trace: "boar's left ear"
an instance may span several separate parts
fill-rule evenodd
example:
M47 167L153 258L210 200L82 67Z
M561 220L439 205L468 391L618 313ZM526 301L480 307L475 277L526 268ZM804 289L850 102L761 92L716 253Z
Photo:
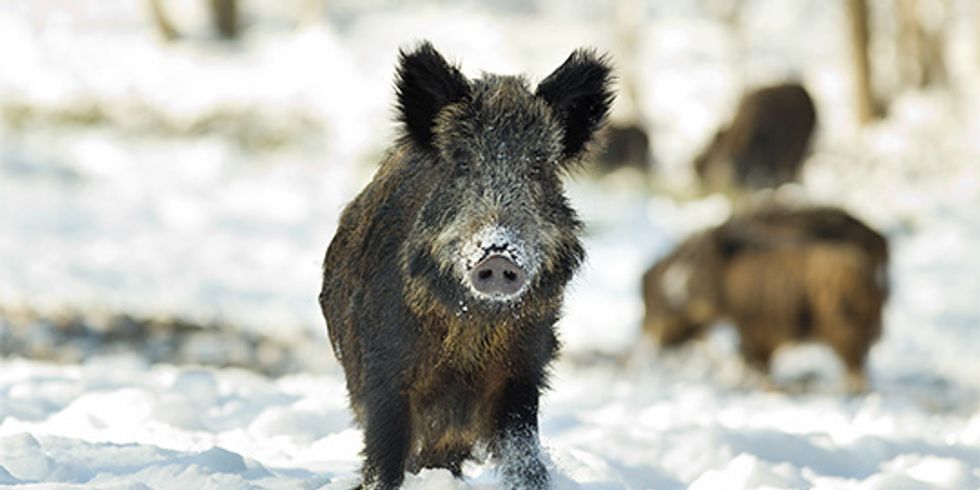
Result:
M578 49L572 53L564 63L538 85L536 94L547 102L555 112L564 130L563 151L565 158L574 158L582 155L592 140L596 131L605 123L614 97L611 87L612 80L611 67L606 57L598 54L594 50Z
M428 41L422 43L410 52L400 51L396 80L397 108L399 116L412 140L424 147L431 148L433 135L432 130L435 118L441 109L447 105L462 100L470 91L469 83L458 67L449 64Z

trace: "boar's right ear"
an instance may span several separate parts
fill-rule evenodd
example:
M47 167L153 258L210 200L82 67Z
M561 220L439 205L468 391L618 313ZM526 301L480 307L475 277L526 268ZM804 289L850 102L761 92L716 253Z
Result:
M550 105L556 114L564 130L563 153L565 158L575 158L583 154L592 140L596 131L605 123L614 98L610 85L612 81L611 67L606 57L598 54L592 50L580 49L573 52L565 62L539 84L536 93Z
M410 52L400 51L396 78L397 108L399 120L404 123L407 133L411 139L423 147L431 149L432 145L434 119L439 111L447 105L461 100L468 95L470 89L469 82L456 66L450 65L427 40Z

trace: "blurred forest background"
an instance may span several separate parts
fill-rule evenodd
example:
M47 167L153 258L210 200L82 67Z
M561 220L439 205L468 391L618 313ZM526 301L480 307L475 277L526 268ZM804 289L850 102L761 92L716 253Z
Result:
M815 100L819 122L797 192L828 203L865 202L859 211L888 230L912 225L900 209L931 193L973 193L977 184L972 165L961 166L977 148L977 74L980 69L980 7L969 1L793 1L698 0L671 2L517 2L488 7L477 2L152 0L107 2L6 1L1 18L5 66L0 82L3 202L0 289L5 355L76 360L103 341L145 341L150 330L173 341L169 332L229 328L260 337L290 339L322 332L315 301L319 262L340 208L367 179L395 131L391 113L393 64L398 48L429 37L471 76L482 70L542 77L575 46L595 46L613 55L621 82L612 126L637 130L610 143L610 159L573 186L604 179L604 185L726 208L700 191L691 161L734 112L740 96L747 91L788 81L803 84ZM596 230L613 210L581 206ZM220 360L247 347L225 338ZM888 185L904 177L923 180L909 190ZM887 206L873 187L902 194ZM159 345L149 350L163 359L180 351ZM83 335L97 336L70 342L60 337ZM663 253L655 240L646 255Z
M899 443L882 442L871 463L855 468L831 458L806 474L814 455L801 449L789 457L796 472L787 477L763 448L779 438L748 441L742 447L778 485L859 482L890 471L937 488L968 488L980 482L980 460L967 450L980 442L980 157L980 3L972 0L876 0L476 1L420 0L6 0L0 3L0 361L10 375L0 381L0 438L26 430L66 435L43 422L69 404L31 390L17 402L14 386L40 386L33 373L65 366L122 366L138 377L162 365L191 366L220 381L223 368L236 367L271 376L324 375L333 388L328 429L293 444L310 446L345 432L344 397L317 303L322 258L343 207L366 182L398 129L392 119L394 63L399 49L428 38L471 77L481 72L524 73L536 84L578 46L593 46L612 55L620 79L607 155L568 183L571 199L587 223L588 264L571 288L560 330L565 345L551 412L566 424L544 425L546 440L585 452L593 440L574 432L592 423L569 407L590 406L604 419L683 399L682 407L730 405L775 416L772 431L795 414L837 410L848 421L871 410L865 429L885 438L907 424ZM725 391L739 386L730 327L679 353L644 357L635 388L597 381L621 378L625 356L641 338L640 277L649 265L692 232L722 222L745 203L765 198L841 206L882 232L892 245L892 293L885 309L884 336L869 361L875 408L857 402L790 399L775 407ZM798 173L775 188L706 187L692 162L734 116L744 93L785 82L805 86L816 108L816 126ZM671 463L667 439L656 424L634 444L657 463L652 470L629 460L627 439L613 437L624 449L596 449L609 463L596 481L619 481L630 487L708 484L743 465L736 450L694 463ZM297 466L343 476L352 473L358 444L345 435L351 458L340 465L255 452L219 438L207 440L272 465ZM813 370L836 377L833 356L803 349L776 364L777 375ZM899 447L952 460L939 481L917 477ZM88 481L42 474L23 478L7 464L11 481ZM182 450L202 447L175 439L159 445ZM585 474L567 470L568 482L590 481ZM196 431L225 431L195 419ZM722 430L720 447L741 440ZM176 382L161 389L201 388ZM627 428L598 424L609 434Z

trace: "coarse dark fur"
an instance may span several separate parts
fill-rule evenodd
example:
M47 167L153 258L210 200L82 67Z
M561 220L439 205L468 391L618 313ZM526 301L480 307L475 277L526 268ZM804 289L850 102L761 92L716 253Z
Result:
M732 122L726 127L718 131L712 141L695 159L694 168L704 188L715 191L734 187L751 190L775 187L791 181L797 180L817 122L817 117L814 103L804 87L794 83L763 88L749 93L741 99Z
M736 255L725 269L723 286L726 313L738 330L742 356L754 367L768 373L771 357L778 347L800 341L814 341L826 344L839 356L846 369L846 389L853 393L867 390L865 360L872 345L880 336L884 293L878 286L873 263L864 251L852 245L821 242L792 247L784 247L766 250L748 249Z
M564 287L584 258L578 235L583 227L564 196L561 175L588 154L594 135L604 123L612 100L610 64L592 51L578 50L532 91L524 77L488 75L470 81L426 42L400 55L396 82L398 115L405 128L368 186L344 209L337 232L326 253L320 302L336 357L344 367L352 410L364 433L363 487L397 488L406 472L429 467L447 468L460 477L462 463L483 446L496 458L506 488L544 488L549 480L538 450L537 415L539 394L546 386L546 368L559 349L554 324L559 317ZM520 296L499 301L480 297L466 281L474 261L487 254L507 254L526 269L528 281Z
M771 355L780 346L799 341L822 341L835 350L848 369L847 389L861 392L866 386L864 364L867 352L880 335L882 310L888 289L881 279L882 260L887 260L887 245L867 237L881 236L839 209L817 208L777 216L765 213L755 223L747 216L741 216L692 236L646 272L642 284L645 306L644 331L664 347L676 346L702 335L712 324L725 319L732 321L739 333L743 357L754 367L767 372ZM742 223L744 228L736 230L735 223Z
M720 232L732 243L739 243L743 246L771 247L817 241L848 243L862 249L872 260L879 286L887 296L890 289L888 270L890 253L887 240L883 235L841 208L830 206L793 206L766 201L735 214L720 227Z

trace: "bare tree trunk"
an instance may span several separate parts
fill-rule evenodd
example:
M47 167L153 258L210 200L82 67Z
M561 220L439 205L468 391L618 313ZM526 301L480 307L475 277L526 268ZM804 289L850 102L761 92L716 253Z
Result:
M223 39L230 40L238 37L240 29L239 30L238 7L237 0L211 0L211 7L214 24L218 33Z
M149 0L150 11L154 24L166 41L173 41L179 38L180 34L170 21L161 3L161 0Z
M869 53L869 46L870 36L868 20L868 8L866 0L846 0L848 19L850 25L852 57L854 65L854 73L856 104L858 120L863 125L867 124L880 115L877 111L872 89L872 80Z
M642 118L636 83L637 75L637 66L639 59L638 47L640 39L640 26L643 16L643 4L636 0L622 0L615 3L614 18L617 48L619 89L617 98L619 114L614 115L621 124L634 125L640 122Z
M920 47L919 30L916 16L916 0L896 0L895 5L897 17L897 60L901 81L904 86L917 85L921 77L918 51Z
M946 38L949 22L950 5L948 0L936 0L930 4L933 9L937 9L934 13L933 24L924 35L925 43L924 55L925 75L923 81L923 86L930 86L948 83L949 79L947 68L945 52L946 44Z
M606 131L606 146L597 159L597 167L600 171L609 172L630 166L645 173L650 170L649 136L645 127L645 120L641 102L639 98L641 94L637 84L640 74L638 68L640 57L639 53L645 10L644 3L640 0L622 0L615 3L613 13L613 24L617 35L615 52L618 62L618 94L611 123Z
M925 64L924 75L920 87L925 87L948 84L949 76L946 65L945 58L945 44L942 38L943 32L937 32L928 40L925 51Z
M948 79L945 60L945 46L944 39L948 21L948 3L942 0L931 0L927 3L921 3L917 0L896 0L896 7L899 25L898 34L898 61L902 82L905 87L923 88L946 83ZM924 8L931 9L924 12Z

